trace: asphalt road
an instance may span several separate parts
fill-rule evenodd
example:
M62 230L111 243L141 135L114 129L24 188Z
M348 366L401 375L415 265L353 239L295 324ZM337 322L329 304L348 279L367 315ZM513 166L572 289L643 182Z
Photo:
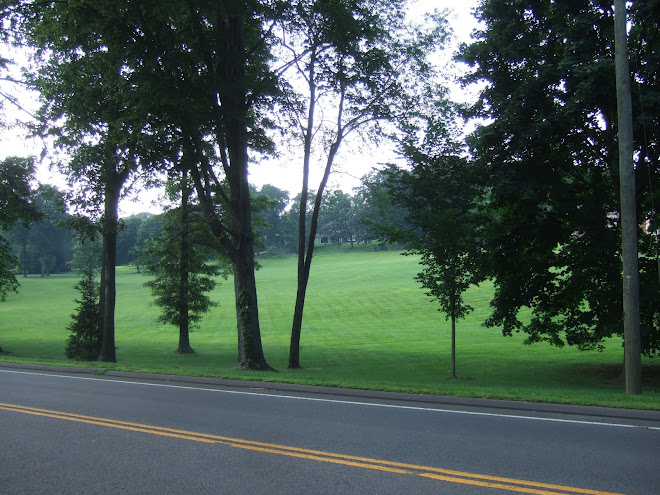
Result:
M266 390L258 387L230 386L218 382L196 383L127 376L100 376L0 367L0 493L5 494L207 494L415 494L419 493L464 494L520 493L547 494L660 494L660 414L584 408L560 408L481 401L456 401L389 394L361 393L290 387L286 390Z

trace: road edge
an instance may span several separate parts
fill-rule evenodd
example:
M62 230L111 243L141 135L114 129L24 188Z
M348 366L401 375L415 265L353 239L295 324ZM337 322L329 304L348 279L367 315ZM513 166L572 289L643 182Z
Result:
M86 368L20 363L0 362L0 368L6 368L63 373L98 375L112 377L181 383L196 385L212 385L230 388L264 391L298 393L308 393L366 399L422 403L452 406L463 406L479 408L504 409L511 411L540 412L566 414L582 416L596 416L615 419L630 419L660 422L660 410L643 410L596 406L589 406L478 398L468 398L449 396L404 393L357 389L351 389L283 383L224 379L205 377L194 377L177 375L116 371L90 367Z

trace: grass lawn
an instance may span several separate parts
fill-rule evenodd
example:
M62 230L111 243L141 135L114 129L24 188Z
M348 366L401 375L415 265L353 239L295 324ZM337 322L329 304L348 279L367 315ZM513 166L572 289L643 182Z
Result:
M644 394L635 398L625 396L621 365L623 352L619 338L609 341L604 352L582 352L570 347L560 349L544 344L522 346L523 336L503 337L500 330L482 327L492 290L487 284L470 290L465 299L477 310L457 324L457 372L463 379L449 381L450 353L449 324L413 279L419 268L417 258L391 251L377 252L345 246L320 248L313 262L301 340L301 370L287 370L290 325L295 299L295 257L261 259L262 268L257 274L260 318L264 350L269 364L281 371L273 374L236 370L236 335L232 280L223 281L212 296L221 306L213 308L190 337L196 355L179 355L172 352L177 347L178 329L155 322L158 308L152 306L150 292L141 285L146 279L131 267L118 268L116 322L117 364L95 363L91 365L121 370L261 380L450 395L660 409L660 363L643 357ZM0 354L0 361L90 366L65 359L66 326L74 309L76 274L63 274L44 279L35 276L21 280L20 294L11 294L0 306L0 345L12 354Z

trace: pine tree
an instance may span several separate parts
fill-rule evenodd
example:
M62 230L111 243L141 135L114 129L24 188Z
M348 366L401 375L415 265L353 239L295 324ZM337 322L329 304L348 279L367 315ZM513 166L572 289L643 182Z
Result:
M66 327L71 333L68 339L65 352L68 358L89 361L97 359L100 352L102 334L99 313L99 285L96 281L94 271L86 271L81 280L73 287L80 292L80 299L75 300L78 306L76 311L72 316L72 322Z

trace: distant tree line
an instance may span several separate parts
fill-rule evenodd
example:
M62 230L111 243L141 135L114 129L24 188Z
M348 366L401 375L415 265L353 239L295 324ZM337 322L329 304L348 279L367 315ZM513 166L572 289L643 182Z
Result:
M17 261L16 271L22 276L35 275L46 277L53 273L62 273L70 271L78 234L75 228L74 215L70 214L65 194L53 186L39 185L30 191L30 202L40 214L39 219L26 222L17 222L3 232ZM353 245L357 243L374 243L375 250L386 241L375 227L387 219L404 221L405 211L402 207L393 205L392 198L385 186L383 171L375 171L363 176L361 185L354 190L352 194L337 190L328 191L321 203L317 240L318 244ZM292 253L297 253L298 221L298 197L291 198L289 192L267 184L259 189L251 185L255 212L256 252L262 255ZM167 214L138 213L121 219L118 224L116 265L134 265L139 272L142 266L140 254L150 239L162 238Z

